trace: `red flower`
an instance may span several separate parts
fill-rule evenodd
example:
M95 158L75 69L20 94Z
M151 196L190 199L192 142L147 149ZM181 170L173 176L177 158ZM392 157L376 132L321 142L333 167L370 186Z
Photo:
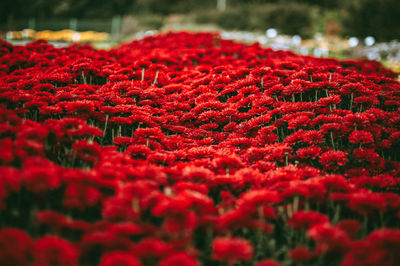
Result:
M343 219L336 225L347 234L350 239L354 239L360 228L360 222L356 220L347 219Z
M191 256L185 252L177 252L169 255L162 259L158 265L161 266L173 266L177 265L188 266L194 266L198 265L197 261Z
M20 190L21 184L21 175L20 170L10 167L0 166L0 174L1 178L0 179L0 183L1 187L5 190L4 192L6 193L17 192Z
M132 248L133 253L140 257L145 258L160 258L165 256L170 252L172 248L170 244L167 243L160 239L147 237L142 240Z
M64 194L63 202L63 206L69 208L74 208L78 209L82 211L87 207L92 207L99 203L101 198L101 193L94 187L85 184L79 183L71 183L66 187Z
M138 218L140 214L139 215L138 210L132 207L133 206L134 198L125 196L126 197L118 196L114 196L103 201L103 205L102 216L107 219L112 220L127 220L134 219Z
M349 137L349 141L354 144L366 144L373 143L374 141L373 135L370 132L362 130L358 130L352 132Z
M296 152L297 155L302 159L316 159L321 154L322 150L320 147L312 145L312 146L307 147L298 149Z
M143 232L143 228L142 228L138 225L131 222L126 222L122 223L112 224L109 228L110 233L120 236L130 236L141 235Z
M303 211L298 211L292 215L288 221L288 225L295 229L307 229L314 225L328 222L329 220L327 216L318 212L312 211L305 212Z
M233 154L222 157L222 156L213 159L212 164L214 169L215 169L221 173L225 173L228 175L233 172L232 171L231 169L235 169L239 168L243 166L243 162L241 161L240 157L234 154Z
M139 60L135 62L135 67L139 69L144 68L146 69L147 68L151 65L151 62L146 60Z
M317 247L315 251L316 256L324 253L343 254L347 251L350 244L350 240L344 231L337 227L334 227L328 223L320 223L313 226L309 229L307 233L309 238L314 239L317 243Z
M357 148L353 150L353 158L360 162L365 162L369 163L373 165L379 166L379 164L382 164L381 167L383 168L383 161L382 159L377 152L376 153L374 149L365 149Z
M260 261L254 264L254 266L280 266L281 264L276 261L272 259L267 259Z
M60 185L59 167L56 165L42 158L33 157L26 160L22 170L24 183L28 190L36 194L41 193L58 188Z
M18 265L24 266L25 265L30 265L29 259L31 252L31 239L26 232L16 229L9 228L0 230L0 265L9 265L11 266Z
M300 115L287 121L288 123L288 129L296 129L300 127L307 127L307 126L310 121L310 120L309 116L305 115Z
M74 149L74 153L76 156L78 158L85 162L93 164L97 162L99 160L101 148L100 147L97 143L91 143L86 140L81 140L76 143L73 144L72 148Z
M264 257L270 255L284 264L337 263L344 255L346 264L385 265L399 264L397 230L379 231L361 239L375 224L395 227L400 214L400 197L398 193L400 169L398 150L400 141L399 84L394 73L371 61L339 60L297 55L287 51L274 51L258 44L248 45L221 38L218 34L181 32L149 36L105 51L82 45L56 48L41 40L21 47L0 41L0 191L1 224L6 227L14 223L35 234L38 239L33 250L30 238L21 231L0 230L0 264L26 265L76 264L79 245L79 264L126 265L188 265L221 263L234 264L278 265L276 261ZM295 232L294 237L282 233L276 240L276 252L253 255L252 244L262 243L260 236L272 230L271 219L278 233L288 225L290 230L307 230L314 253L292 241L305 232ZM350 217L368 220L366 229ZM66 238L42 236L47 231ZM278 216L282 209L285 214L282 221ZM36 217L32 226L30 216ZM329 225L329 218L337 224ZM310 208L322 211L304 211Z
M302 138L304 143L311 144L317 144L323 142L323 136L319 131L313 130L306 130L308 131L304 131L303 134Z
M254 190L244 193L241 195L237 203L238 206L241 207L248 209L250 211L267 204L277 203L281 201L281 199L279 195L276 191L272 191L264 189L262 190L255 190L254 188Z
M198 222L198 218L196 216L194 212L188 211L183 211L179 212L172 212L168 214L164 221L163 226L164 231L169 234L174 235L181 233L181 232L186 233L193 232L196 227Z
M193 182L199 182L210 179L214 176L214 173L206 168L202 167L190 166L186 166L186 167L182 169L182 176L186 178Z
M309 250L308 248L299 246L295 248L290 251L290 255L289 255L292 260L298 263L301 263L307 261L311 259L313 255Z
M213 259L230 263L235 263L239 261L245 261L250 260L253 256L253 248L250 242L246 240L241 238L225 237L218 237L213 240L212 247L213 252L212 257Z
M327 151L320 156L320 163L324 166L326 170L331 170L335 171L339 169L342 166L346 164L348 160L346 156L345 152L339 151Z
M122 237L112 233L107 230L110 225L111 224L105 221L101 221L91 225L92 226L91 230L83 236L79 243L80 251L80 263L85 264L93 264L93 262L97 262L100 258L102 254L113 251L128 251L132 249L133 243L126 237Z
M101 266L141 266L142 264L133 254L126 252L118 251L114 251L112 252L108 252L103 255L99 264Z
M386 210L387 204L385 199L381 194L362 191L363 192L358 192L350 194L349 197L348 207L358 213L362 215L367 215L373 213L374 211L378 211L382 213Z
M45 225L54 230L57 234L62 232L61 231L63 227L64 227L67 222L67 218L62 214L58 212L52 211L41 211L36 213L36 221L41 225Z
M261 128L257 133L256 141L262 146L266 144L268 144L276 142L278 139L277 135L271 131L277 130L275 126L269 126Z
M400 231L396 229L390 229L385 228L374 231L368 237L359 242L354 244L353 246L344 258L340 266L363 265L380 265L393 266L397 265L400 260L399 250L400 246Z
M371 116L365 113L354 113L344 116L343 120L343 124L348 127L353 128L356 130L361 130L368 127L369 126L371 122L370 120Z
M45 236L35 241L33 248L34 260L37 265L43 265L66 266L72 266L77 265L78 253L76 247L69 242L61 238L54 236Z
M324 107L326 106L338 104L341 102L341 99L339 95L333 95L326 97L318 100L318 104Z

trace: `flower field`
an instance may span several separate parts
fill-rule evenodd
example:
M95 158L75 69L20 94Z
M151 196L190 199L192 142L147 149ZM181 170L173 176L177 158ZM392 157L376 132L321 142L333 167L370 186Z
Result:
M221 39L216 33L163 33L124 44L108 51L78 44L63 48L55 48L43 41L36 41L25 46L13 46L5 42L0 43L0 265L102 265L161 265L258 265L397 265L400 261L400 85L394 73L384 68L377 62L315 58Z

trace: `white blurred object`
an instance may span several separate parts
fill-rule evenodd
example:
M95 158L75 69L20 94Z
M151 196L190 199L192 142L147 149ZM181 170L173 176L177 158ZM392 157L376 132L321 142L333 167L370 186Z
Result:
M277 36L277 38L275 40L276 43L282 45L286 45L290 43L290 41L288 41L287 37L283 36Z
M313 54L315 57L321 57L322 53L321 49L317 47L317 48L314 49Z
M305 46L301 46L300 49L300 53L303 55L308 55L309 53L309 48Z
M221 32L221 37L224 39L230 39L231 37L231 36L230 32Z
M319 32L314 35L314 39L318 42L322 42L324 40L324 36L320 33Z
M79 41L81 38L80 34L78 33L74 33L72 36L72 41L75 42Z
M375 38L371 36L369 36L365 38L364 41L364 42L366 46L371 46L375 44Z
M373 53L371 52L367 54L367 58L370 60L379 60L380 58L378 54L377 53Z
M254 34L253 34L249 32L247 34L246 32L243 36L244 40L247 42L251 42L255 41L255 39Z
M258 35L257 40L261 45L266 45L267 43L268 42L266 37L264 36L259 36Z
M149 31L145 31L144 36L150 36L156 34L156 31L152 30L147 30Z
M324 46L325 47L321 47L321 55L324 57L328 57L329 55L329 48Z
M269 38L274 38L276 37L278 33L276 29L272 28L271 28L267 30L266 31L266 36Z
M292 37L292 41L293 45L298 46L300 45L302 40L300 36L299 35L295 35Z
M27 38L29 35L29 30L28 29L24 29L23 31L22 29L22 36L23 38Z
M348 43L350 47L356 47L359 43L359 42L358 38L354 37L350 37L352 38L349 38Z

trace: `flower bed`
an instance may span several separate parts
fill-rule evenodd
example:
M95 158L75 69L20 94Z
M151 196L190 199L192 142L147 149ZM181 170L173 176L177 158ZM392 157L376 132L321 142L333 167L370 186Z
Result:
M394 80L395 74L375 62L313 58L220 39L218 35L207 33L190 34L182 32L164 34L125 44L109 51L78 45L56 49L42 40L23 46L13 46L5 42L0 42L0 265L7 265L287 265L395 265L399 262L400 236L399 156L400 142L400 83Z

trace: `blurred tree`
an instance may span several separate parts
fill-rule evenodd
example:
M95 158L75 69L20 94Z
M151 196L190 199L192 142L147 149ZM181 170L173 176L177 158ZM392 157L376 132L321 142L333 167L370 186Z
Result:
M305 36L311 35L317 19L313 16L321 10L320 15L333 9L342 11L341 19L344 34L362 37L372 35L378 40L387 40L399 38L400 18L400 0L112 0L0 0L0 23L2 29L11 28L14 22L19 19L38 18L38 19L57 18L109 18L115 15L134 14L140 15L153 13L160 17L175 13L193 13L198 15L202 12L209 13L208 18L213 18L209 22L218 24L228 29L262 30L269 26L278 28L281 32L290 34L299 33ZM225 5L226 11L221 11ZM208 16L203 15L205 21ZM333 23L337 23L336 19Z
M76 18L89 17L111 17L118 14L121 15L126 14L131 12L136 2L135 0L115 0L111 1L107 0L63 0L63 5L58 11L57 15L64 17L78 17ZM45 0L43 1L49 1Z
M194 10L201 2L200 0L161 0L163 1L157 0L138 0L136 7L136 11L142 11L159 14L166 15L176 13L186 13ZM209 1L204 1L207 2Z
M225 11L226 7L226 0L217 0L217 9L220 11Z
M347 1L343 0L343 12L342 21L344 33L348 35L354 35L359 37L374 36L376 39L381 41L385 40L400 39L400 0L359 0Z
M313 9L310 5L299 3L292 1L285 3L279 3L271 5L267 13L265 13L262 19L265 26L277 28L280 32L286 34L293 35L297 34L303 37L309 37L312 35L313 31L314 14Z
M136 0L115 0L111 1L107 0L61 0L63 1L55 0L0 0L0 22L2 25L7 24L11 24L15 19L32 17L37 18L68 17L66 18L74 17L78 18L87 17L112 17L113 15L120 14L122 15L131 12L136 4Z
M340 5L340 1L338 0L285 0L289 2L294 2L307 4L315 6L319 6L319 7L327 9L336 8Z

